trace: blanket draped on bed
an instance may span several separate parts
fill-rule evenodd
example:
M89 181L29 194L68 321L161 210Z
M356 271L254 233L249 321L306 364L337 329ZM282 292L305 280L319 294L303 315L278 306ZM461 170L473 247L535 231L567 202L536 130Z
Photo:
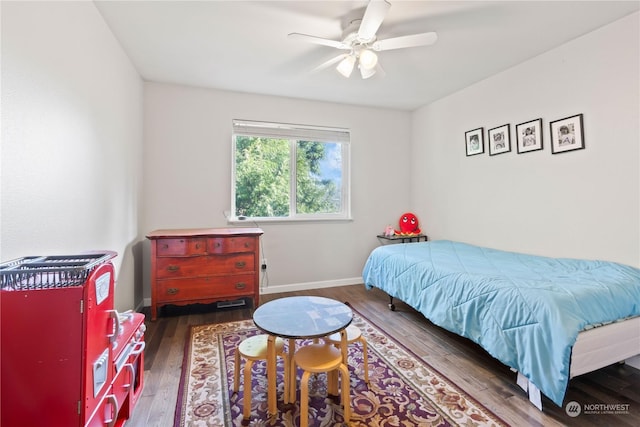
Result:
M640 315L640 269L612 262L551 258L490 249L451 241L432 241L432 242L386 245L373 250L364 267L363 277L366 288L376 287L412 306L435 324L474 341L507 366L517 369L558 406L562 405L568 382L572 347L579 333L585 326Z

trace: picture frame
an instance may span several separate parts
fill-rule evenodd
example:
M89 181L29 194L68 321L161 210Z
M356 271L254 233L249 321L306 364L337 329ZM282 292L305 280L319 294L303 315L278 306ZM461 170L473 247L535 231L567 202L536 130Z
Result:
M476 129L465 132L465 138L466 156L471 156L480 154L484 153L484 128L481 127Z
M517 147L517 153L520 154L528 152L541 150L543 149L542 118L532 120L516 125Z
M511 151L510 136L510 128L509 124L505 124L498 127L494 128L488 130L488 135L489 155L492 156L499 154L506 153Z
M584 149L585 147L583 124L583 114L578 114L573 116L568 117L550 122L551 146L552 154L556 154L576 150Z

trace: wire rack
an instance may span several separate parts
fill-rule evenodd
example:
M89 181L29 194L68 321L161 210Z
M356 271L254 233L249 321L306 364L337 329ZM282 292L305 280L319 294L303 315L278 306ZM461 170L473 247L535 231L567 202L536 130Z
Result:
M20 258L0 264L0 288L4 291L15 291L59 288L83 285L91 272L99 265L116 256L116 252L107 251L73 255L37 256L31 256Z

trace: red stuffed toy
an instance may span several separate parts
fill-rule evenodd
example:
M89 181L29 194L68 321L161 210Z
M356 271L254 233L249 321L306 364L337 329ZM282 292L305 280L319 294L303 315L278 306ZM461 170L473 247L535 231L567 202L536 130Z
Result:
M421 234L421 230L419 226L417 217L412 213L408 212L403 214L400 218L399 223L400 230L395 230L395 235L408 236L417 235Z

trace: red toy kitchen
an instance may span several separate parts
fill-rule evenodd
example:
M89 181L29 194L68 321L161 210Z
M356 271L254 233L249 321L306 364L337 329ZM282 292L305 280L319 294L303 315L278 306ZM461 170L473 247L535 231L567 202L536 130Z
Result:
M127 421L141 394L144 382L144 314L132 312L118 313L114 308L114 268L111 260L117 255L114 251L104 251L77 255L29 256L0 264L0 425L8 427L51 426L122 426Z

